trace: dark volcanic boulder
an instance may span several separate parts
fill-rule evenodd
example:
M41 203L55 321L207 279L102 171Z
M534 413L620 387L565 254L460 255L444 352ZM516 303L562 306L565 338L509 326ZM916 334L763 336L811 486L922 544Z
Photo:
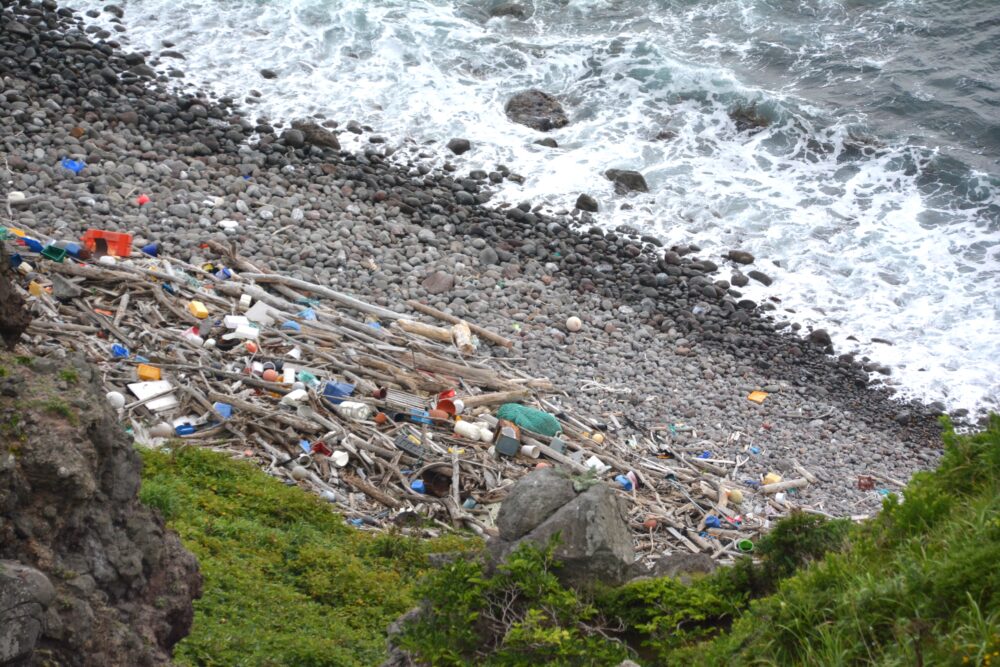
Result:
M524 125L543 132L563 127L567 125L569 121L559 101L550 95L541 91L532 89L515 95L505 104L505 112L508 118L513 122Z
M643 175L636 171L630 170L609 169L605 172L605 176L615 184L616 193L623 194L633 191L640 192L648 192L648 187Z
M200 594L201 579L194 556L183 548L177 536L165 528L162 517L139 502L141 460L124 428L105 400L97 371L81 359L34 358L31 366L13 363L0 352L0 365L7 369L7 376L0 379L0 422L9 426L0 437L0 665L12 653L35 652L24 663L88 666L169 664L171 648L188 633L193 619L192 600ZM17 646L12 648L7 639L12 624L20 628ZM57 398L60 410L44 409ZM45 607L43 624L36 622Z
M593 197L584 193L579 195L575 205L580 210L591 212L597 212L599 209L599 204Z

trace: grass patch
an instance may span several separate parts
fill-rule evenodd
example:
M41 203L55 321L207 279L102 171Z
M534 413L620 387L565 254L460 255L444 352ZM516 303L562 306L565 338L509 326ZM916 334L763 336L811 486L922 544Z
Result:
M480 541L451 535L426 542L398 535L366 533L351 527L322 500L268 477L251 464L232 461L220 454L186 447L171 453L143 449L144 469L140 499L161 511L185 544L198 558L205 581L203 597L195 603L195 619L191 634L174 649L177 664L233 667L294 665L303 667L377 665L385 658L385 627L415 604L414 585L429 569L428 553L479 549Z
M43 402L41 406L44 412L62 417L72 424L76 424L78 420L77 414L72 409L64 400L53 398Z
M78 374L75 370L71 369L64 369L59 372L59 377L61 379L69 384L77 384L79 380Z

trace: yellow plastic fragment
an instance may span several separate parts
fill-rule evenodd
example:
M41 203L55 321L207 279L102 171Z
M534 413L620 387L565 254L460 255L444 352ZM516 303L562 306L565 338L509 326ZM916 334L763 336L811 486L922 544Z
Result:
M44 288L36 281L32 280L29 284L28 290L31 295L36 297L40 297L44 292Z
M766 485L778 483L782 481L782 477L774 472L769 472L764 476L763 480L763 484Z
M142 381L157 381L161 379L161 371L159 368L145 364L139 364L137 367L138 378Z
M208 309L203 302L197 301L191 301L188 305L188 311L197 318L200 319L206 319L209 315Z
M762 404L764 400L768 397L768 393L761 391L754 391L749 394L747 399L758 404Z

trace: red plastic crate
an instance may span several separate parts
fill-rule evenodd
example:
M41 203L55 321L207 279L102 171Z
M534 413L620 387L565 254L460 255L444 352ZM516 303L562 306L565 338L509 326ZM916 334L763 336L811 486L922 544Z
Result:
M88 229L83 236L82 240L87 249L91 251L95 256L110 255L120 257L128 257L131 253L132 238L131 234L92 229Z

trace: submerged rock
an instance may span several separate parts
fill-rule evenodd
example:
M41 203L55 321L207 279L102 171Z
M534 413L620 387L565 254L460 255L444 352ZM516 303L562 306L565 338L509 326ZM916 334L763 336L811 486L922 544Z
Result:
M533 89L516 94L505 104L505 112L508 118L513 122L524 125L543 132L563 127L570 123L560 102L552 96L539 90Z

